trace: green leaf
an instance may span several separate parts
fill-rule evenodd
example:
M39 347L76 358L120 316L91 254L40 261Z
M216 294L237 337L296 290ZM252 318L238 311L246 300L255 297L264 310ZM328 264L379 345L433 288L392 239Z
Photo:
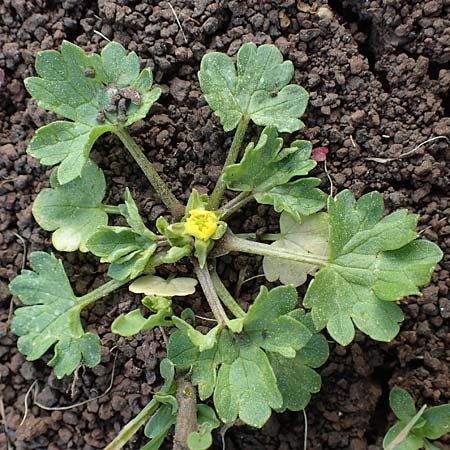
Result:
M75 179L69 183L61 185L57 182L55 176L51 176L51 188L44 189L38 195L33 205L33 215L40 226L47 231L54 231L52 235L52 241L55 248L61 251L74 251L79 249L83 252L87 252L86 242L99 226L106 225L108 218L102 203L105 193L105 179L103 173L94 162L90 161L84 168L81 177Z
M199 351L197 346L193 344L189 337L183 331L176 331L170 335L168 346L168 359L177 367L183 369L188 369L195 363L199 356Z
M224 180L230 190L265 194L273 188L286 183L293 177L305 175L316 166L316 162L310 159L312 145L306 141L294 141L289 148L282 149L283 141L278 135L275 127L267 127L263 131L257 144L250 143L247 147L240 163L228 166L225 172Z
M308 93L301 86L293 85L288 85L294 75L294 68L292 62L283 60L282 54L275 46L266 44L258 47L252 43L246 43L240 49L237 55L237 71L231 58L223 53L209 53L204 56L201 62L201 68L198 74L201 88L209 105L220 118L225 131L229 131L235 128L242 117L251 118L257 125L277 127L280 132L292 132L303 128L304 124L299 119L304 113L308 100Z
M61 51L47 50L38 53L36 60L36 70L39 76L25 79L25 85L30 94L37 99L39 106L56 113L72 122L59 121L41 128L31 142L28 150L30 154L40 159L43 164L55 164L62 161L61 170L58 171L58 180L62 185L79 176L88 159L89 152L98 137L108 131L114 131L119 122L118 111L107 112L105 122L97 121L98 114L112 102L113 97L128 94L120 89L127 89L134 94L134 102L127 99L126 112L126 120L121 124L127 126L144 117L162 92L159 88L150 89L153 79L150 69L145 69L140 73L140 63L135 53L128 53L119 43L109 43L100 54L86 55L82 49L64 40L61 46ZM91 71L93 77L86 75L86 70Z
M422 418L426 420L426 423L423 429L424 436L430 439L437 439L445 435L450 432L450 404L427 408L422 416Z
M418 450L424 448L424 443L423 439L412 432L409 432L405 437L399 444L395 446L395 450ZM400 421L390 428L386 434L383 441L383 449L387 449L394 440L404 429L408 423L403 421Z
M330 258L328 264L318 272L309 287L304 300L304 305L308 308L312 308L312 317L317 328L321 329L326 326L331 336L342 345L350 343L354 336L354 324L362 331L374 339L381 341L390 341L398 332L398 323L404 319L400 308L393 302L407 295L420 295L418 287L428 282L436 264L442 257L442 252L435 244L424 240L417 240L416 224L417 216L401 210L382 218L384 206L381 195L375 192L363 196L356 202L350 191L343 191L334 198L329 198L328 207L330 226Z
M139 309L134 310L126 314L121 314L112 322L111 331L122 336L132 336L144 330L149 330L157 326L168 326L173 324L170 318L173 314L170 300L162 297L146 297L141 301L145 306L156 313L146 318L144 317Z
M34 271L25 270L11 282L10 289L13 294L18 296L25 306L17 309L12 324L12 332L19 336L18 345L19 351L25 355L30 362L39 358L55 343L54 356L48 364L53 367L58 378L71 374L82 360L88 367L93 367L100 362L101 352L100 341L97 335L84 332L81 324L80 315L82 305L74 294L61 262L52 255L42 252L35 252L30 255L30 264Z
M304 254L309 253L314 255L327 256L329 252L329 230L328 215L325 213L318 213L308 217L302 218L301 224L289 214L285 212L280 215L280 230L281 238L276 241L271 245L276 248L297 251ZM278 280L285 285L290 284L295 286L299 286L305 283L307 279L307 275L312 275L318 270L318 266L309 264L296 262L274 257L264 257L263 262L263 270L267 280L272 282Z
M294 358L286 358L279 354L269 352L268 356L276 377L279 388L283 398L283 406L277 411L282 412L288 409L294 411L298 411L304 409L308 404L311 398L311 394L319 392L321 385L321 376L313 369L319 367L325 363L329 355L328 345L324 336L316 332L309 314L305 316L302 310L295 310L295 319L310 329L312 335L305 345L297 351Z
M399 419L407 422L417 414L414 400L410 394L406 390L396 386L390 391L389 399L389 403L391 408L397 417Z
M192 380L193 384L198 386L198 392L201 400L205 400L213 394L216 383L218 366L223 363L231 363L238 357L238 350L235 345L232 333L226 330L223 330L217 337L217 344L212 348L202 352L197 356L197 360L192 365Z
M152 440L144 446L141 450L158 450L166 437L170 429L176 423L176 414L172 414L172 409L170 405L164 404L159 407L159 408L146 424L144 431L145 436Z
M121 213L126 219L131 228L139 235L144 236L151 240L156 240L157 235L147 228L144 223L140 215L136 204L134 201L128 188L126 188L125 193L125 204L119 205L119 209Z
M293 182L278 186L273 187L264 192L256 192L255 197L256 201L261 204L273 205L276 212L281 212L285 211L295 217L298 222L302 221L302 216L307 216L315 213L319 211L325 206L327 195L316 187L322 182L317 178L305 178Z
M175 316L173 318L173 322L176 327L188 336L192 343L198 348L200 352L213 348L217 341L217 335L220 331L221 327L217 326L213 328L205 335L198 331L189 324L183 320Z
M81 123L77 123L64 121L56 121L48 125L42 127L37 130L36 134L30 142L27 152L32 156L40 160L40 163L44 165L53 165L61 163L57 175L59 184L64 184L69 182L80 176L89 159L89 154L92 147L98 137L108 131L112 131L113 127L109 125L101 125L94 127Z
M198 431L190 433L188 437L188 446L190 450L205 450L210 448L212 444L212 430L217 428L220 426L220 422L217 418L215 411L210 407L204 404L197 404L197 415Z
M86 243L86 248L95 255L101 257L100 261L112 263L108 270L108 275L117 280L133 279L140 275L146 270L152 256L156 252L157 246L150 231L144 235L136 233L132 228L109 226L102 226L90 237Z
M288 315L295 309L298 303L298 295L296 289L291 286L283 286L275 288L269 291L266 287L262 286L259 294L249 309L244 320L244 331L254 344L258 345L268 351L279 353L287 358L293 358L297 350L306 345L312 334L308 328L300 322Z
M194 293L198 282L196 279L184 277L180 277L166 280L164 278L153 275L146 275L136 280L129 286L129 290L134 293L143 293L147 295L151 295L167 297L178 296L186 296Z
M218 373L216 387L214 393L214 403L218 414L221 420L226 423L233 423L238 417L249 426L262 427L271 415L271 409L278 409L282 407L283 402L281 394L278 388L273 370L265 353L256 346L238 345L240 355L231 363L225 363L221 365Z

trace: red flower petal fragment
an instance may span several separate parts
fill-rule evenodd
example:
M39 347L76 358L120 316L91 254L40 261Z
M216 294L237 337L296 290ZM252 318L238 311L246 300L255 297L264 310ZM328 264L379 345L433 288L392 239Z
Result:
M317 147L312 150L311 160L312 159L318 162L322 162L326 160L326 155L328 154L329 150L327 147Z

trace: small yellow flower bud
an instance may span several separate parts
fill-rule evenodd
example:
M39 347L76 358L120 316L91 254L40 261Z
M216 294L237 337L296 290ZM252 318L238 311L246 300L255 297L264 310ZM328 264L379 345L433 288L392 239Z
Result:
M206 241L211 238L216 231L218 227L217 221L217 217L215 213L211 211L192 209L189 216L186 220L185 227L185 232L190 235L195 237L201 240Z

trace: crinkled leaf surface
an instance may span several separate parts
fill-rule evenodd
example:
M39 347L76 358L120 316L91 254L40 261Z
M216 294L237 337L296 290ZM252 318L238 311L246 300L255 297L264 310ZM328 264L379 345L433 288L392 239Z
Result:
M316 187L321 183L320 179L314 178L305 178L278 186L273 187L264 192L259 192L255 193L255 198L258 203L273 205L276 212L281 212L285 211L295 217L299 223L302 216L307 216L315 213L319 211L325 206L327 197L325 193Z
M393 302L409 295L420 295L418 287L428 282L436 264L442 257L442 252L436 245L428 241L416 239L418 235L416 229L417 216L402 209L382 218L384 206L381 194L374 192L365 195L356 202L350 191L343 191L334 198L329 198L328 207L330 226L330 260L316 275L309 287L304 300L304 305L308 308L312 308L312 317L318 330L326 327L331 336L342 345L350 343L354 336L354 324L362 331L377 341L391 341L399 329L398 323L404 318L401 309Z
M261 287L260 292L254 302L250 307L243 321L243 329L246 334L254 344L268 351L279 353L287 358L293 358L297 350L306 345L311 336L310 330L303 324L289 315L297 306L298 302L298 295L296 289L291 286L280 286L269 291L266 287Z
M290 316L309 329L311 335L307 341L296 353L294 358L287 358L278 353L268 353L269 360L274 370L278 385L283 398L283 406L277 411L281 412L287 409L297 411L304 409L308 404L311 398L311 394L319 392L321 385L321 377L314 369L319 367L325 363L328 358L329 352L326 338L315 330L310 314L306 315L302 310L297 309Z
M282 407L283 401L273 370L266 354L258 347L237 341L238 357L231 363L223 363L218 372L216 386L214 393L214 403L218 414L222 421L226 423L234 422L238 417L244 422L255 427L262 427L271 415L271 409L278 409Z
M271 125L276 127L281 132L293 132L305 126L299 119L304 113L308 100L308 94L303 87L295 85L288 85L294 75L294 68L292 62L283 60L282 54L275 46L266 44L258 47L252 43L246 43L240 49L237 55L237 71L231 58L224 53L208 53L203 57L199 74L199 79L201 88L209 105L220 118L225 131L229 131L235 128L242 117L249 117L258 125L266 126Z
M260 427L267 421L271 413L271 409L282 408L282 397L277 387L274 373L267 357L263 350L256 346L244 335L233 335L229 330L225 329L217 333L217 341L215 346L201 353L185 333L177 332L170 336L168 351L168 356L177 367L192 367L192 380L194 384L198 385L200 398L204 400L214 393L214 402L217 413L222 421L229 423L239 418L251 426Z
M102 204L105 193L105 179L103 173L92 160L84 166L81 176L61 186L53 173L51 180L51 188L42 190L38 195L33 205L33 215L40 226L48 231L53 231L52 240L54 247L61 251L74 251L78 249L84 252L88 251L86 242L99 226L108 224L108 216Z
M52 255L42 252L31 253L30 260L32 270L23 270L21 275L15 278L10 285L10 289L13 294L18 296L25 306L17 309L12 324L12 332L19 336L18 345L19 351L25 355L29 361L35 360L42 356L55 343L54 356L48 364L53 367L58 378L68 375L74 371L82 360L88 367L93 367L100 362L101 350L99 337L93 334L84 332L80 319L81 306L78 299L74 294L61 262Z
M278 135L275 127L267 127L263 131L257 144L250 143L247 147L240 163L229 166L226 170L224 178L228 188L236 191L251 192L255 194L261 194L261 198L265 199L265 203L269 201L275 203L275 196L270 199L268 195L274 187L285 184L294 176L305 175L316 166L316 162L310 159L311 145L308 141L294 141L289 148L282 149L283 141Z
M151 71L147 68L140 72L140 64L135 52L128 53L119 43L111 42L98 54L88 55L76 45L63 41L60 52L53 50L46 50L38 53L36 60L36 71L39 76L25 79L25 84L28 91L38 102L39 106L56 113L72 122L59 121L41 128L31 142L28 151L43 163L49 165L62 162L58 175L58 180L62 185L79 176L88 159L90 150L96 139L102 134L108 131L113 131L118 123L117 112L106 113L106 122L98 122L97 117L98 113L111 102L111 98L116 95L119 89L128 87L137 91L140 98L139 104L130 102L126 109L127 120L121 124L127 126L146 116L151 106L161 94L160 88L150 89L153 79ZM86 76L86 70L92 71L93 76Z
M300 223L290 214L283 212L280 217L280 230L281 238L274 242L272 246L280 249L284 249L301 253L310 253L314 255L327 256L329 251L329 228L328 217L326 213L318 213L308 217L303 218ZM310 264L295 262L280 258L270 257L264 257L263 262L263 269L267 280L272 282L277 280L286 285L291 284L295 286L301 286L307 279L307 275L312 275L318 270L318 266Z

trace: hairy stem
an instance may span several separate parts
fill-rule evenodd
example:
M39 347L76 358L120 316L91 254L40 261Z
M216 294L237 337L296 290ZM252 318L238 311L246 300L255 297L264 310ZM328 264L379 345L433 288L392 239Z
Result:
M120 281L116 280L110 280L92 291L78 298L78 306L82 309L92 303L93 303L129 282L129 280L124 280Z
M220 299L223 303L234 316L238 318L245 316L245 312L240 306L229 292L225 286L214 269L211 273L211 278L215 289Z
M119 206L103 204L102 207L102 208L106 213L111 214L115 214L120 215L121 213Z
M178 219L184 215L184 207L176 198L170 190L166 183L163 181L156 170L145 155L141 146L136 143L126 129L117 127L114 131L119 138L140 167L151 184L162 200L174 217Z
M303 253L274 247L270 245L239 238L229 232L216 245L218 251L231 251L247 253L264 256L268 256L291 260L292 261L299 262L321 266L325 266L328 262L327 258L310 254Z
M212 210L216 210L219 206L222 200L226 187L223 177L225 171L228 166L235 163L238 157L240 149L242 145L245 135L250 119L249 117L243 116L240 121L237 128L228 154L225 163L218 180L216 185L211 195L209 202L209 208Z
M159 402L153 398L143 410L122 429L119 434L111 443L106 446L104 450L118 450L122 449L125 444L130 440L137 431L151 416L159 406Z
M229 320L225 312L218 296L214 288L213 284L209 270L205 267L202 269L194 259L194 269L196 274L212 312L219 325L226 325Z
M187 378L185 373L179 373L176 382L177 389L176 393L176 397L178 404L178 411L176 419L174 440L173 445L173 450L188 450L187 440L190 433L196 431L197 431L197 412L196 408L197 400L196 389Z
M242 193L242 194L246 194L241 196L241 194L236 197L236 199L240 197L239 201L232 203L233 201L230 202L221 209L224 213L221 218L224 219L228 218L230 216L240 209L248 203L253 200L253 196L250 192Z

